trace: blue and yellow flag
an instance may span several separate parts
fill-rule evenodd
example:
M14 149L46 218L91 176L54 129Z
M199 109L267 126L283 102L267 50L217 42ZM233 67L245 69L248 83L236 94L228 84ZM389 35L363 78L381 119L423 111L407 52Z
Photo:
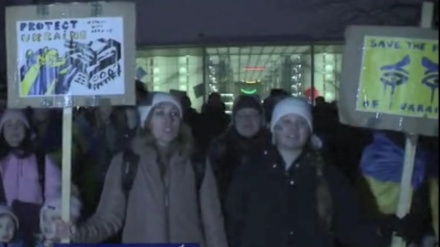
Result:
M400 184L403 173L405 150L393 142L383 132L376 132L372 143L366 147L362 155L360 167L363 175L372 193L376 200L377 205L380 211L385 214L394 214L396 213L400 192ZM417 189L421 186L425 179L428 160L428 153L419 148L416 153L414 170L411 182L413 189Z

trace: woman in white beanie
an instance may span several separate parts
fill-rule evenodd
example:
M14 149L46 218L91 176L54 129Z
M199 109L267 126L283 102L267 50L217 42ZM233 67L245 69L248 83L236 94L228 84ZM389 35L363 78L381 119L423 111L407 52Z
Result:
M219 200L215 180L210 165L206 164L200 187L197 182L197 176L191 156L193 151L190 131L182 123L182 112L180 104L172 95L164 93L154 93L150 106L139 106L139 114L141 123L142 137L134 141L131 150L134 154L129 160L127 151L114 158L107 174L103 191L97 211L84 225L78 226L76 232L71 236L74 242L83 243L100 243L115 234L122 228L122 243L198 243L202 247L223 247L227 246ZM131 188L127 191L126 181L123 174L137 163L137 169L134 173ZM64 233L65 226L60 225L60 234Z
M348 181L334 168L326 165L317 148L320 144L313 135L311 108L307 101L301 98L288 97L282 100L275 106L271 120L270 127L273 137L273 144L260 154L255 155L250 161L238 170L230 188L226 208L228 237L230 242L230 247L247 247L266 246L289 247L332 247L336 239L348 246L365 247L385 247L389 241L387 237L380 235L379 229L374 225L362 223L353 191L350 188Z

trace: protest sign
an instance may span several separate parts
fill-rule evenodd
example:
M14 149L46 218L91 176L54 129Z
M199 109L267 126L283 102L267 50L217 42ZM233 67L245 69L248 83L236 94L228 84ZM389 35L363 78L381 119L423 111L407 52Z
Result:
M20 97L39 97L69 94L73 96L84 95L119 95L124 94L124 74L123 39L123 21L121 17L87 18L34 21L23 21L17 22L17 50L20 84Z
M62 173L62 206L61 211L62 221L70 222L70 217L72 137L72 119L74 106L127 105L134 105L135 101L135 4L127 2L94 2L85 3L15 6L6 8L7 57L8 77L8 107L13 108L33 107L38 108L56 107L63 108ZM70 239L62 239L62 243L68 243Z
M432 136L438 136L438 32L428 29L412 27L349 26L346 32L346 44L344 50L340 91L338 103L340 122L354 126L397 131Z
M400 27L352 26L347 29L343 65L343 71L340 88L340 98L338 102L339 118L342 123L354 126L405 132L406 138L403 170L401 175L399 199L395 213L397 217L403 218L411 211L413 188L411 183L413 175L418 138L420 134L434 136L438 136L438 32L431 29L434 10L434 4L430 2L423 2L420 28ZM409 244L399 235L393 234L391 247L403 247Z
M364 38L364 48L361 75L359 85L359 96L357 100L356 110L367 112L377 112L394 115L409 117L425 117L434 119L438 119L438 40L429 40L402 38L379 37L375 36L368 36Z
M127 105L134 105L135 55L135 38L134 9L128 8L122 3L101 4L102 14L98 16L91 15L92 3L78 4L61 4L47 5L48 14L44 15L38 12L38 6L26 6L8 7L6 13L8 77L8 103L9 107L23 108L28 106L39 107L63 107L68 96L72 101L68 103L74 106L88 106L91 97L96 97L107 100L108 104Z

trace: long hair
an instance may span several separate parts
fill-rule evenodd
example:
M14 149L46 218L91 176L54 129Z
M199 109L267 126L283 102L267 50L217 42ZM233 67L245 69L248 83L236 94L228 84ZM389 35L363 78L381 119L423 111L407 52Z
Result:
M331 231L332 226L333 214L333 204L329 186L327 180L324 175L324 161L320 157L316 163L316 169L317 185L316 190L317 206L318 212L321 222L324 226L327 231Z

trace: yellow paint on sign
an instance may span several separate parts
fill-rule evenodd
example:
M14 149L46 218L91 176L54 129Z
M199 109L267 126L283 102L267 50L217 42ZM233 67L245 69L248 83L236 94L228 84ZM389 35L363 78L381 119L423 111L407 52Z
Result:
M439 99L438 84L438 40L430 40L366 36L364 40L364 49L361 74L356 109L358 111L389 114L410 117L427 117L433 119L438 119L438 103Z

